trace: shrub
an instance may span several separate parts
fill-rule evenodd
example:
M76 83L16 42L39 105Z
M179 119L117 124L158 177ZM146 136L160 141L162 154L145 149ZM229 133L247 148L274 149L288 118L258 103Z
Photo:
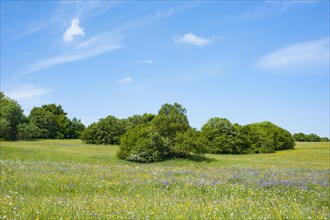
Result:
M120 144L120 140L121 136L125 133L125 129L124 122L121 120L113 116L108 116L108 117L100 119L97 123L93 123L84 130L81 137L86 143L93 144L111 144L113 145Z
M248 125L246 125L241 127L239 131L239 136L241 153L271 153L275 151L275 146L274 148L273 142L271 138L266 132L264 129L256 125L252 124Z
M51 104L46 104L48 105L43 105L40 107L34 107L31 111L28 118L29 118L30 122L37 126L42 132L42 138L59 139L67 138L69 135L69 127L70 121L67 116L67 114L63 109L61 105Z
M295 144L291 133L284 129L270 122L266 121L265 122L255 123L244 126L242 128L240 131L240 137L241 141L244 145L244 149L249 149L248 151L251 153L270 153L279 150L293 149Z
M132 129L139 125L149 125L152 120L154 119L155 115L146 113L142 115L134 115L123 120L125 124L125 130L127 131Z
M18 139L18 126L26 120L25 116L23 115L23 111L20 105L15 101L6 96L5 96L3 92L0 92L0 139L8 140L13 141Z
M20 140L32 140L38 138L40 138L42 135L41 131L36 125L32 123L27 123L29 124L23 123L25 124L20 124L18 127L18 135Z
M239 153L237 150L237 144L236 129L230 122L230 121L224 118L215 117L210 119L209 119L206 124L202 126L201 133L202 136L208 152L217 154L219 153L230 154L234 154Z
M203 144L200 133L194 129L189 128L186 132L182 133L178 133L175 138L175 144L172 148L172 150L173 154L177 157L186 157L193 154L202 155L206 153L206 149Z
M151 126L140 125L130 130L122 136L121 140L121 144L117 156L121 159L130 161L146 163L150 162L154 162L163 160L169 157L170 151L168 144L168 139L162 136Z
M164 104L159 111L157 116L153 117L151 121L147 120L144 122L127 131L123 136L121 140L121 145L117 156L121 159L138 162L153 162L176 157L186 157L193 154L201 154L206 153L201 143L199 132L190 128L185 109L180 104L176 103L174 105L168 104ZM134 120L139 122L141 120ZM139 119L137 116L135 119Z
M157 116L151 122L155 129L164 137L165 137L169 138L172 143L177 133L188 131L187 130L190 128L187 116L186 115L186 109L179 104L177 103L172 104L174 105L168 104L164 104L159 111Z
M270 122L266 121L265 122L255 123L253 124L261 128L267 133L268 137L272 139L273 140L274 150L280 150L293 149L295 145L293 137L290 132Z
M67 138L79 138L84 130L85 130L85 125L81 122L82 121L76 118L73 118L73 119L69 121L68 129Z

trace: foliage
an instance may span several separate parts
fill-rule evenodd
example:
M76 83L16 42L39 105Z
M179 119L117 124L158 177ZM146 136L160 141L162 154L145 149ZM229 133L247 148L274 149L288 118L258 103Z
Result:
M159 111L157 116L149 117L148 118L153 120L140 120L144 118L135 116L136 117L129 118L131 122L137 121L140 123L135 123L135 127L131 129L123 136L122 141L118 155L119 158L138 162L153 162L162 160L173 157L185 157L191 154L200 154L204 152L200 146L198 133L194 130L190 129L189 123L186 114L186 110L179 103L174 103L173 105L169 104L164 104ZM147 114L143 116L146 118Z
M284 129L270 122L266 121L265 122L255 123L253 125L261 128L266 132L268 137L272 139L274 148L275 151L280 150L293 149L295 144L292 136L291 133Z
M78 138L85 127L81 122L81 121L75 118L71 120L67 117L67 113L63 109L61 105L51 104L47 104L49 105L44 105L40 107L34 107L31 111L28 117L29 123L34 125L38 127L38 133L37 138L50 139ZM32 134L28 136L35 136Z
M317 135L312 133L310 134L305 134L301 132L299 133L295 133L293 136L294 140L300 142L328 142L329 140L330 139L326 137L322 137L322 138Z
M34 107L31 111L28 117L29 121L35 125L41 130L39 138L48 139L52 139L59 138L59 126L56 121L54 114L46 110L41 107Z
M164 160L170 153L170 149L168 144L168 140L160 135L152 126L147 126L141 125L130 130L124 134L121 140L121 145L118 152L118 158L136 162L154 162Z
M134 115L125 119L124 120L125 126L125 130L127 131L132 129L139 125L146 125L150 124L150 122L154 119L155 115L153 114L144 113L143 115Z
M82 133L85 129L85 125L82 123L80 119L74 118L73 119L69 121L68 128L67 137L70 138L74 139L76 138L80 138L80 137Z
M186 157L193 154L203 154L205 151L201 142L199 133L195 130L191 129L186 114L186 110L179 103L174 103L173 105L169 104L164 104L159 111L157 116L153 117L152 121L146 120L142 123L134 128L127 131L127 133L123 136L119 152L118 153L118 157L122 159L138 162L153 162L175 157ZM140 119L136 117L131 119L138 119Z
M240 141L241 153L271 153L275 151L275 147L274 147L272 139L266 131L261 127L255 124L251 124L243 126L239 129L239 137Z
M236 148L237 143L236 132L237 134L236 128L231 124L229 120L224 118L215 117L210 119L209 119L206 124L202 126L201 133L204 139L205 144L209 153L217 153L234 154L241 153L237 151L237 146Z
M163 136L169 138L170 141L173 142L175 137L177 133L186 131L190 128L187 116L186 115L186 109L179 104L178 103L174 103L173 105L166 103L160 109L157 116L152 120L152 123L155 129Z
M18 126L18 135L20 140L31 140L36 139L41 137L41 131L39 127L32 123L23 123Z
M178 133L175 138L175 144L172 149L173 153L176 157L187 157L193 154L198 155L203 155L207 152L205 147L203 144L200 132L195 129L189 128L188 130L182 133Z
M209 153L241 154L250 153L271 153L278 150L294 149L294 141L291 134L284 129L270 122L265 122L255 123L243 126L236 124L231 124L230 121L224 118L217 118L211 118L202 128L201 132L204 142L207 147Z
M93 144L110 144L114 145L116 144L120 144L120 140L121 136L125 133L125 126L124 121L121 120L113 116L108 116L108 117L100 119L97 123L93 123L84 130L81 137L86 143Z
M18 138L18 128L19 124L24 122L26 119L24 115L23 116L23 111L20 105L15 101L5 96L3 92L0 92L0 139L9 140L17 140Z

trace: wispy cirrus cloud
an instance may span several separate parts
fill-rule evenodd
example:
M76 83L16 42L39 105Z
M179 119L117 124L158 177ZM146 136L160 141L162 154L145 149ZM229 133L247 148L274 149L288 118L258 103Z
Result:
M41 105L46 103L47 101L48 103L47 96L51 91L51 90L40 87L30 83L20 83L10 88L5 90L6 95L19 102L23 109L24 109L25 113L27 113L35 106Z
M123 47L122 38L127 30L152 23L162 18L170 16L195 6L199 4L188 4L186 5L161 11L157 11L144 16L127 20L111 27L104 26L105 31L101 33L94 33L93 35L89 34L89 38L83 41L80 40L76 42L75 37L79 36L88 35L88 29L81 28L80 21L76 18L71 21L71 25L62 29L62 40L66 42L72 42L61 46L57 38L52 44L62 47L57 51L61 51L56 55L36 61L28 66L26 70L21 72L20 74L16 74L13 78L17 78L17 77L45 69L56 65L83 60L109 52ZM64 14L62 17L68 18L68 8L76 7L75 14L87 17L92 14L97 14L103 4L89 2L85 5L83 1L76 1L78 2L60 3L61 7L60 6L56 13L58 15ZM153 60L144 60L143 63L148 64L152 64ZM69 7L62 7L64 6L71 6Z
M316 3L319 1L315 0L293 0L295 1L285 0L281 1L275 0L266 0L260 7L253 10L250 10L245 12L238 16L238 20L248 20L246 21L261 19L270 17L278 15L284 13L288 11L292 8L308 4Z
M138 60L133 63L140 64L153 64L154 62L155 61L151 59L148 59L144 60Z
M328 73L329 69L329 37L320 39L291 45L290 45L265 55L257 60L255 64L257 68L263 71L277 73L303 73L307 74L316 73Z
M122 23L116 27L114 31L117 32L121 32L134 28L149 24L157 21L163 18L169 17L184 11L188 9L196 7L200 5L202 3L198 2L191 2L193 3L186 4L176 7L168 9L161 10L157 10L151 13L141 17L134 18Z
M134 83L133 82L133 81L132 77L126 77L118 81L122 84Z
M94 36L80 43L77 43L70 47L69 52L63 53L56 56L51 57L40 60L34 63L30 64L27 70L15 76L17 77L45 69L56 65L83 60L96 56L121 48L122 46L120 42L121 40L120 36L106 33L103 33L96 36Z
M181 43L190 44L201 47L201 46L205 46L210 44L214 42L218 37L205 38L195 35L191 33L187 33L183 35L183 36L175 38L174 41L176 43Z

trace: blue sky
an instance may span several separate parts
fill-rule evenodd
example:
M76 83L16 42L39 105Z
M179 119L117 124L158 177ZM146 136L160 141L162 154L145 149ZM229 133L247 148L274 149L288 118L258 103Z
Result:
M79 118L87 125L109 115L124 118L135 114L152 113L156 114L162 104L178 102L186 108L190 124L199 129L210 117L226 117L233 123L245 124L267 120L287 129L291 132L317 133L322 136L329 136L329 1L314 1L209 1L198 2L186 1L137 1L119 2L103 1L1 1L1 89L7 95L19 102L27 114L35 106L52 103L61 104L70 118L75 117Z

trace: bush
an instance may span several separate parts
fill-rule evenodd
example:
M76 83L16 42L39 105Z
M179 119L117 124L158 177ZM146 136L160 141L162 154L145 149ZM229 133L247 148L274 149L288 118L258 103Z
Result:
M168 144L168 139L162 136L151 126L140 125L125 133L121 139L121 144L117 156L121 159L131 161L144 163L160 161L165 159L169 157L170 151Z
M270 122L265 122L255 123L244 126L240 129L240 134L241 144L243 144L243 148L250 153L271 153L275 151L280 150L293 149L295 144L292 135L286 130Z
M61 105L52 104L48 104L40 107L34 107L31 111L28 118L29 118L30 122L36 125L42 132L42 137L40 138L59 139L67 138L69 135L69 127L70 121L67 116L67 114L63 109Z
M79 138L84 130L85 130L85 125L81 122L82 121L76 118L73 118L73 119L69 121L68 130L68 134L67 132L66 138L70 138L74 139L75 138Z
M190 128L185 109L179 104L175 103L174 105L167 104L163 105L159 111L157 116L153 116L151 121L142 119L143 123L132 123L136 125L124 134L121 140L121 145L118 154L118 158L138 162L154 162L175 157L186 157L193 154L201 154L206 153L201 143L199 132ZM139 117L131 118L131 122L134 121L140 122Z
M181 133L186 131L190 128L187 116L186 115L186 109L179 104L177 103L172 104L174 105L168 104L164 104L159 111L157 116L151 122L155 129L164 137L165 137L169 138L171 142L173 142L175 137L176 137L177 133Z
M0 92L0 139L8 140L13 141L18 139L18 126L26 120L26 118L23 114L23 111L20 105L15 101L5 96L3 92Z
M256 153L271 153L278 150L293 149L295 144L292 135L286 130L270 122L255 123L243 126L239 126L238 124L232 125L229 120L223 118L219 118L211 118L202 128L201 133L204 141L209 153L237 154Z
M230 123L230 121L224 118L215 117L208 120L206 124L202 126L201 133L208 152L217 154L221 153L228 154L235 154L240 153L237 149L237 135L236 137L237 132L235 127Z
M322 138L317 135L312 133L310 134L306 134L299 132L301 133L297 133L293 135L294 140L300 142L328 142L329 140L330 139L326 137L322 137Z
M293 149L295 145L293 137L290 132L270 122L266 121L265 122L255 123L253 124L256 126L261 128L266 132L268 137L271 139L272 139L274 148L275 151L280 150Z
M186 132L182 133L178 133L175 138L175 144L171 150L173 154L177 157L187 157L191 155L202 155L206 153L206 148L205 148L201 139L200 132L190 128Z
M152 120L154 119L155 115L146 113L142 115L134 115L125 119L124 120L125 126L125 130L127 131L132 129L139 125L149 125Z
M18 127L18 135L20 140L32 140L38 138L40 138L42 135L41 131L35 124L31 123L28 124L24 123L25 124L20 124Z
M271 153L275 151L275 146L274 148L273 142L271 138L266 132L264 129L256 125L252 124L248 125L246 125L241 127L239 131L240 149L241 149L240 153Z
M87 127L83 132L81 137L86 143L93 144L108 144L115 145L120 144L120 140L121 136L125 133L125 126L123 121L113 116L108 116L108 117L100 119L97 123L94 123Z

